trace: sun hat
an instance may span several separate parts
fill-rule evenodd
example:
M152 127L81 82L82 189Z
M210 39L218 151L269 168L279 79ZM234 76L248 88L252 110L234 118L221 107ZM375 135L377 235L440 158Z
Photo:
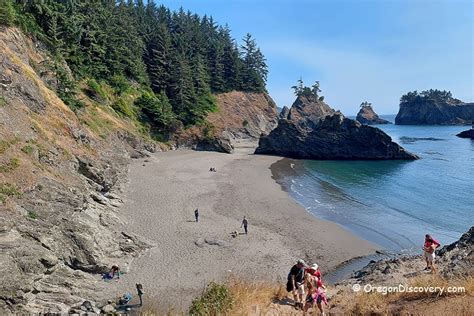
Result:
M313 264L309 269L316 270L314 271L318 270L319 267L318 264L314 263Z

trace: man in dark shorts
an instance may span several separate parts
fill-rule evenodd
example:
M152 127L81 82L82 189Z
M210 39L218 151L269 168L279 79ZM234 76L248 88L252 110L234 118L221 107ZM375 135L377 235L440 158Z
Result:
M195 218L195 222L198 222L199 220L199 211L197 208L194 212Z
M304 287L304 270L306 266L305 262L301 258L291 269L288 275L287 290L288 292L292 292L294 298L295 308L303 309Z
M249 233L248 232L248 221L245 216L244 216L241 227L243 226L245 234Z

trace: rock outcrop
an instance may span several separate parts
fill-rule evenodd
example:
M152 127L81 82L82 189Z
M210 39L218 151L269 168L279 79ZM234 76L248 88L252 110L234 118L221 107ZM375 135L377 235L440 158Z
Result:
M216 95L218 108L217 112L208 114L205 124L201 127L193 127L178 133L174 137L174 141L178 147L184 146L194 148L198 150L218 151L219 152L232 153L234 148L235 143L241 140L247 140L256 144L261 134L267 135L277 125L278 117L277 109L276 105L269 95L265 93L257 93L233 91Z
M381 118L376 114L371 105L363 105L359 111L357 115L356 120L362 124L368 125L387 124L392 124L389 121Z
M470 128L472 129L466 130L461 132L456 135L457 136L461 138L467 138L474 139L474 128Z
M287 119L289 114L290 110L287 106L284 106L280 112L279 115L279 119Z
M395 124L402 125L462 125L471 124L474 120L474 103L465 103L457 99L453 98L438 99L430 98L416 97L406 102L401 102L400 105L399 111L395 119Z
M392 141L388 135L379 129L361 124L356 121L345 118L340 112L333 110L329 105L316 98L299 96L293 105L287 119L281 119L275 129L267 136L262 136L255 154L267 154L283 156L292 158L311 159L337 159L346 160L369 159L417 159L417 156L408 152Z

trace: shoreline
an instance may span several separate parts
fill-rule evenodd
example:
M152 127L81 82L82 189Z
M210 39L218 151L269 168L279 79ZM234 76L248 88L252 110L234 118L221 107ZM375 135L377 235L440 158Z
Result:
M273 156L251 155L244 152L232 154L179 150L155 154L150 158L133 161L130 168L125 204L118 210L128 230L144 238L154 246L124 268L127 273L117 282L112 283L104 293L105 297L120 296L127 291L134 292L135 283L140 282L144 285L146 301L158 301L161 309L171 306L183 311L210 281L223 281L231 277L247 280L285 281L290 267L300 257L309 263L318 262L324 274L352 258L373 254L379 247L356 236L335 223L319 219L310 214L289 195L275 180L271 166L283 158ZM244 215L249 218L249 235L239 234L235 239L229 234L236 230L241 233L240 224ZM196 207L200 209L200 222L195 224L193 212ZM217 172L209 172L210 167L216 168Z

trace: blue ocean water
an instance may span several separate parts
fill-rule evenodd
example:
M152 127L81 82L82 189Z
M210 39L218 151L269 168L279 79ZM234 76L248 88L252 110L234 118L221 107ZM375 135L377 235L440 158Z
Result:
M286 177L283 181L292 196L310 212L318 217L338 223L365 239L394 252L418 252L422 246L425 233L429 233L445 244L456 240L474 224L474 141L459 138L454 135L470 126L400 126L391 124L376 126L382 129L407 150L419 155L422 159L415 161L303 161L295 166L296 175ZM383 117L393 122L395 116L385 116Z

